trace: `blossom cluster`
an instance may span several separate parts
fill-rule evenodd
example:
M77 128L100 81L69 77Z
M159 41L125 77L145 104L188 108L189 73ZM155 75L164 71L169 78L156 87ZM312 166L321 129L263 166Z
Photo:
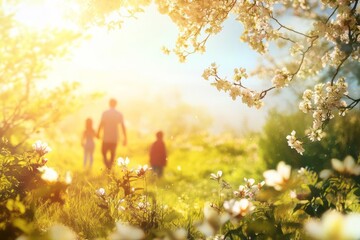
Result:
M233 192L234 196L237 197L241 198L252 199L253 200L258 192L261 190L265 183L265 181L260 182L256 184L255 183L255 179L251 178L250 179L244 178L245 182L245 185L240 185L238 189Z
M151 169L147 164L143 165L139 165L137 169L132 169L134 168L128 169L129 162L130 164L130 159L127 157L124 158L120 157L117 160L117 165L121 168L123 172L134 173L139 177L143 176Z
M269 20L272 13L272 7L264 2L256 1L239 1L239 3L234 7L233 12L237 15L237 19L244 26L244 30L241 37L241 40L249 44L251 48L259 53L263 54L267 52L267 41L271 40L276 38L276 30L274 30Z
M320 177L324 179L326 179L330 177L334 172L333 169L337 172L341 174L349 175L358 176L360 175L360 164L357 164L352 156L351 157L350 155L345 157L344 161L340 161L339 159L333 158L331 161L332 166L333 170L328 169L325 169L320 172Z
M187 1L178 0L170 1L156 0L158 7L160 13L168 15L174 23L178 26L179 32L175 47L172 51L176 54L181 62L184 62L189 54L196 52L203 53L206 49L206 43L209 36L220 32L222 28L222 24L237 1L219 1L215 3L211 1L192 1L191 4Z
M234 219L238 220L245 216L251 212L255 209L255 207L252 203L252 202L245 198L243 198L239 200L234 199L230 199L230 200L224 202L223 206L225 210L229 215L230 213L230 219Z
M306 90L299 107L303 112L313 112L313 125L306 133L311 141L319 141L326 135L323 131L324 123L333 118L335 108L340 110L340 114L344 114L347 106L346 102L340 99L347 93L345 79L341 78L334 84L334 80L342 67L349 61L359 61L360 46L359 41L360 29L357 17L358 13L357 1L352 0L336 1L248 1L244 0L238 1L168 1L157 0L157 4L161 13L169 15L180 31L174 51L183 62L189 54L205 51L205 44L210 36L216 34L221 30L223 21L231 14L236 15L236 20L242 24L243 28L240 39L248 44L252 49L261 54L268 53L268 46L270 42L276 42L290 53L291 57L285 59L283 64L273 56L269 57L272 67L260 65L253 75L265 73L265 77L272 76L271 80L272 86L263 91L258 91L245 87L241 80L249 77L243 68L235 68L232 82L223 77L219 76L217 66L213 64L203 72L203 78L207 80L214 78L213 84L218 90L228 93L233 100L239 99L250 107L260 108L263 104L263 99L269 90L286 88L293 79L300 80L316 80L321 73L332 68L335 69L330 83L316 85L314 91ZM291 8L296 16L311 22L306 30L300 31L282 22L282 18L286 13ZM291 141L290 146L296 149L300 154L304 151L297 141ZM164 52L169 53L168 48Z
M308 89L303 93L302 100L299 105L299 109L305 113L312 113L313 122L312 126L306 131L308 138L312 141L320 141L325 135L323 129L325 125L330 119L334 118L334 113L337 109L340 115L345 115L347 108L346 109L347 104L342 98L348 94L348 86L344 78L339 78L335 83L329 82L325 84L321 83L316 85L313 91ZM295 149L298 153L302 154L304 152L304 148L302 146L302 142L296 139L295 135L295 131L292 131L291 135L287 136L289 146Z
M255 184L255 180L252 178L244 178L245 185L240 185L238 190L233 192L234 198L229 199L224 201L221 206L216 206L216 204L210 203L205 204L204 209L204 221L200 223L197 227L199 231L203 233L207 237L214 237L223 224L229 221L234 223L238 223L243 218L255 210L255 206L252 201L254 201L257 193L262 188L265 183L264 181ZM231 187L223 178L223 171L219 171L216 173L210 173L210 179L217 181L222 189ZM222 239L220 235L220 239Z
M275 75L272 80L272 84L277 88L282 88L288 86L288 85L291 80L291 74L286 70L277 70Z
M66 172L64 177L60 179L60 176L58 172L53 168L49 167L45 165L48 161L48 159L42 157L44 156L52 150L48 145L47 143L40 140L38 140L31 146L33 146L33 150L40 156L40 165L42 165L36 169L41 173L41 177L44 181L51 182L56 182L60 180L69 185L72 181L72 177L70 172L68 171Z
M221 79L218 75L218 66L214 63L212 63L211 66L204 70L202 76L205 80L209 80L211 77L215 80L212 84L217 88L217 90L226 92L230 95L233 100L235 100L239 97L241 98L242 102L246 104L251 107L261 108L263 105L261 93L251 90L247 88L242 85L241 80L248 77L245 68L235 68L234 71L233 82L229 81L225 79Z
M43 142L40 140L36 141L32 146L33 146L33 150L38 153L40 157L41 157L50 152L51 152L52 149L49 147L47 143Z
M289 135L286 137L288 141L287 141L289 146L293 149L295 149L298 153L302 155L305 150L303 147L303 142L297 139L295 135L296 135L296 131L293 130L291 133L291 135Z

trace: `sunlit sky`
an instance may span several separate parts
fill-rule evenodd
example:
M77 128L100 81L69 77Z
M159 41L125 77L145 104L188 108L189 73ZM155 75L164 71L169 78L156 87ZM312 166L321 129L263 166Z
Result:
M231 79L234 67L244 67L250 70L256 66L259 56L245 44L241 43L239 39L242 31L242 26L230 18L225 24L222 32L208 41L206 54L196 54L189 56L186 63L180 63L175 55L164 55L161 50L161 46L173 47L177 37L177 29L168 16L160 15L157 11L155 6L151 6L143 13L138 15L138 19L128 19L119 30L95 29L91 31L91 38L82 42L66 59L56 61L49 73L47 83L54 84L64 81L77 81L81 83L81 90L88 92L96 91L105 93L109 97L115 97L120 101L161 95L166 99L181 96L182 101L198 106L204 107L214 118L215 127L230 126L241 129L245 117L251 129L259 129L264 122L267 108L261 110L251 109L242 104L240 99L233 101L226 93L218 91L201 77L203 70L213 62L219 63L221 73ZM42 1L36 1L20 11L19 18L31 27L42 27L46 24L63 25L59 12L60 1L47 1L47 5ZM255 86L260 82L253 79L249 79L244 83L251 87Z

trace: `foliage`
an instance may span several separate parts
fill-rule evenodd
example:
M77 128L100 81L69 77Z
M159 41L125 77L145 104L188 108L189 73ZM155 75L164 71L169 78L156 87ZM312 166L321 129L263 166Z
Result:
M1 200L2 216L2 235L9 239L23 234L29 239L46 239L54 240L54 232L63 237L68 235L70 239L82 238L139 239L225 239L305 239L331 239L336 234L337 239L357 239L357 232L348 232L349 221L359 221L360 204L359 199L360 191L359 186L360 166L350 155L343 161L336 159L331 160L332 170L326 169L319 174L306 168L291 171L291 167L283 162L279 163L276 170L268 170L263 173L264 180L256 184L254 178L244 178L245 183L233 189L239 182L239 175L235 178L231 176L235 172L229 169L211 174L207 171L194 175L190 172L182 173L175 169L170 171L166 180L156 179L145 165L130 169L128 158L119 158L113 170L102 177L88 181L84 175L79 175L71 182L67 174L63 179L52 169L46 166L45 155L51 150L46 144L39 141L34 144L34 150L15 156L4 150L2 156L2 190L3 196ZM194 195L190 192L183 192L193 180L207 182L205 178L209 177L214 181L203 185L194 185ZM337 217L337 222L341 221L341 229L334 234L323 221L333 222L332 217ZM204 215L202 219L195 207L204 205ZM253 148L241 150L249 157ZM325 235L314 235L313 228L321 229L315 232ZM207 168L224 167L224 163ZM351 237L345 238L345 231ZM230 176L229 181L225 180L225 176ZM226 154L220 149L219 154ZM183 185L184 180L190 183ZM175 165L180 163L179 157ZM191 161L186 164L194 165Z
M51 168L49 168L45 165L47 161L44 157L48 150L47 145L38 142L38 145L34 145L34 150L14 155L5 147L2 148L0 155L0 167L1 179L0 190L1 194L0 199L0 235L5 239L13 239L23 233L29 234L35 231L36 229L32 222L34 219L34 211L33 206L36 201L47 204L56 202L60 203L64 203L64 195L69 182L69 177L60 180L58 174ZM2 145L6 146L8 141L4 140Z
M121 239L130 237L134 239L140 239L144 238L146 233L147 239L152 239L156 237L172 235L173 221L180 217L176 211L170 207L159 202L156 191L152 190L148 186L149 182L156 181L156 177L146 165L140 166L135 170L128 167L129 159L118 158L118 169L108 174L108 184L103 188L96 189L96 195L100 198L96 201L99 207L106 211L116 225L116 231L111 235L111 239ZM134 237L135 232L138 232L139 237ZM125 223L129 225L120 224ZM186 231L186 236L188 235Z
M52 89L46 89L39 86L40 80L46 78L46 72L54 59L64 56L68 52L70 48L83 34L70 30L48 29L42 32L32 31L15 20L13 9L7 7L7 3L1 0L0 5L0 56L1 60L0 69L0 81L1 85L0 96L1 101L0 126L0 136L9 138L9 143L8 147L13 151L20 146L35 133L45 128L56 122L66 114L73 110L77 105L74 91L78 86L74 83L66 83Z
M307 116L300 112L291 114L287 114L272 111L269 115L262 134L259 144L263 158L267 164L267 166L271 168L276 166L278 161L282 160L294 167L299 168L304 166L319 172L330 165L328 161L329 156L342 159L349 154L356 158L359 156L359 150L356 146L360 144L359 140L360 130L360 111L355 111L342 118L339 118L329 123L329 129L322 141L307 145L308 150L303 155L299 155L287 147L286 141L283 137L284 134L294 128L297 133L305 132L306 127L310 120Z
M205 235L214 236L222 229L220 239L308 239L321 239L325 240L336 239L356 239L360 236L360 232L355 230L350 233L345 231L360 222L359 202L360 188L359 182L360 166L349 156L344 162L337 160L338 164L348 165L352 169L357 169L351 172L339 171L338 165L333 163L334 171L328 175L320 174L321 179L317 173L310 170L302 168L296 172L291 170L290 166L280 162L276 170L269 170L264 172L265 184L269 187L263 188L263 183L256 184L254 179L245 179L245 184L240 186L234 193L231 199L224 201L223 205L211 204L211 209L204 208L204 222L199 228ZM219 172L216 174L212 174L212 178L220 183L219 188L223 189L223 175ZM334 219L325 219L334 213L338 214L341 222L336 223ZM346 216L341 214L349 214L355 223L345 223ZM313 220L322 217L321 221L328 221L327 224ZM330 228L339 224L336 230ZM208 225L205 229L204 224Z
M30 206L32 218L27 219L33 227L25 234L31 239L51 239L51 232L68 226L64 232L72 233L81 239L106 238L106 236L119 236L124 229L123 224L127 222L137 226L142 226L147 238L164 237L179 236L187 236L191 239L201 237L194 224L201 216L201 207L206 199L210 199L215 193L212 185L208 184L207 177L213 168L223 168L225 174L229 176L229 182L233 183L246 174L252 176L256 175L257 167L244 171L240 168L235 170L231 165L238 165L246 159L240 156L236 157L236 151L251 155L253 147L247 148L247 144L243 141L240 145L234 142L231 147L230 137L218 138L208 136L208 138L196 138L189 144L178 149L174 147L165 174L166 178L156 180L148 169L146 175L138 175L140 168L120 165L114 167L114 172L97 174L88 172L74 174L71 184L66 186L66 194L61 194L63 203L48 201L37 201L37 192L47 192L43 189L49 188L53 189L54 184L47 181L45 185L38 184L34 190L28 194L24 201L26 206ZM226 156L225 150L209 149L212 142L220 146L223 141L230 152L234 152L234 155ZM47 146L36 142L41 154L50 150ZM62 157L73 158L75 154L63 151ZM102 187L105 191L105 195L101 196L97 190ZM138 151L136 157L143 159L143 151ZM125 197L125 190L127 194L131 188L137 189ZM214 160L212 165L204 164L210 159ZM95 161L95 168L100 167L100 162ZM202 145L210 150L199 150ZM57 166L56 161L49 161L49 163ZM135 165L146 162L134 161ZM195 168L199 171L186 171ZM229 168L224 168L224 162ZM193 189L191 192L183 189ZM116 222L116 230L112 233L114 229ZM40 163L43 164L42 156ZM60 165L64 168L69 166Z

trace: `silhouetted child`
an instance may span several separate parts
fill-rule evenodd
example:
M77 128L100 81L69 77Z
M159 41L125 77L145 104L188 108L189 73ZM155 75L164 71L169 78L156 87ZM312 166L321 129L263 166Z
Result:
M93 162L93 156L95 145L94 138L96 137L96 133L93 128L92 119L88 118L86 120L86 127L84 132L83 133L82 140L81 142L84 149L84 167L85 169L88 161L89 161L89 169L91 169Z
M156 133L156 141L151 145L150 152L150 164L153 170L157 175L160 178L163 174L163 168L166 166L167 162L166 156L167 158L165 143L164 145L163 138L163 133L164 132L160 131Z

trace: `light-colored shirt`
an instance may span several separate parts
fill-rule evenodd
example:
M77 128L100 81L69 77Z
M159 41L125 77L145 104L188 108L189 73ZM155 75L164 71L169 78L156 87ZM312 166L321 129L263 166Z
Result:
M118 126L119 124L123 124L123 115L118 111L115 109L111 108L108 110L103 112L101 120L101 123L103 127L103 141L109 143L117 143L119 136L119 131Z

